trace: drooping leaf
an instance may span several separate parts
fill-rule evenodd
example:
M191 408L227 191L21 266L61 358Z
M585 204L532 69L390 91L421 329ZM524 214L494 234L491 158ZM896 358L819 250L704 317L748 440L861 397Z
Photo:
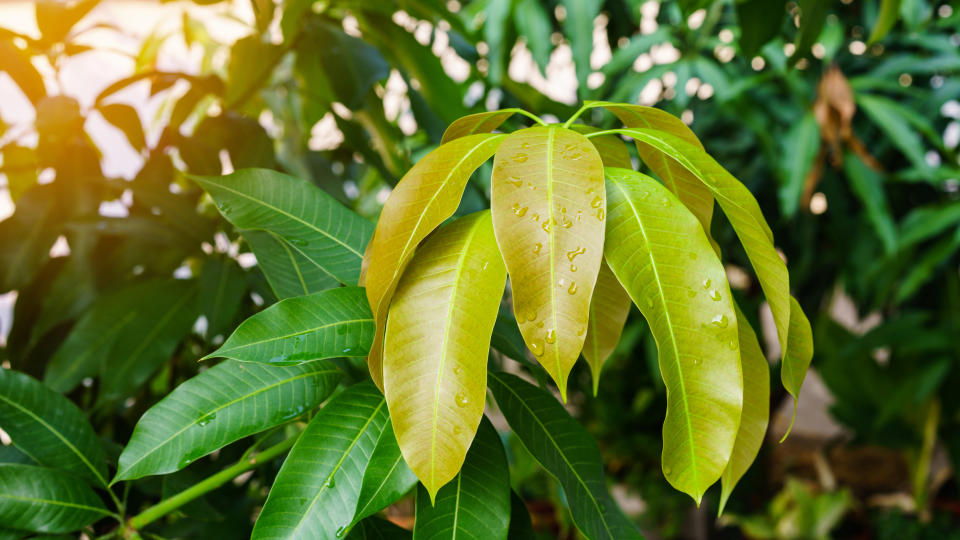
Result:
M471 135L485 133L490 133L495 130L514 114L520 111L518 109L504 109L495 111L472 114L462 117L451 123L444 133L441 142L443 144L459 138Z
M6 72L17 85L26 97L33 103L37 103L47 95L43 78L30 61L30 55L16 46L12 39L4 38L0 40L0 71Z
M223 257L212 257L206 261L199 280L200 292L198 302L207 321L205 336L210 339L218 335L225 334L233 325L242 300L243 294L246 290L246 275L240 266L233 260Z
M356 287L343 287L309 295L284 299L245 320L217 351L205 358L223 357L241 361L281 365L293 365L320 359L347 356L366 356L374 331L373 320L362 288Z
M339 286L338 280L277 235L268 231L247 229L240 232L257 257L257 262L271 288L278 298L286 298L320 292Z
M756 200L748 189L701 149L672 134L649 129L626 129L623 133L647 144L687 170L712 194L728 218L741 242L756 273L762 289L771 308L777 329L778 339L784 356L788 352L787 335L790 321L789 276L786 266L774 247L773 236Z
M498 406L517 436L534 457L559 483L563 489L575 524L587 538L617 540L642 539L639 531L621 511L607 491L600 453L593 438L563 407L551 394L513 375L504 373L490 373L488 383Z
M132 147L138 152L142 152L146 147L146 139L143 127L136 109L129 105L121 103L112 103L114 104L99 105L98 109L105 120L122 132Z
M813 356L813 336L810 324L797 300L790 296L790 317L789 338L786 352L783 356L781 370L781 380L784 387L794 398L794 420L796 413L796 409L802 384ZM792 427L793 419L783 438L785 439Z
M127 303L137 303L140 307L131 321L115 337L106 356L100 360L100 398L102 402L124 396L144 382L163 362L169 359L182 339L190 330L199 315L197 303L197 285L194 281L178 280L164 280L153 282L146 290L150 297L128 298ZM114 326L108 326L107 330L113 330Z
M594 22L599 14L603 3L599 0L561 0L560 4L566 9L566 16L562 23L565 35L569 38L578 84L578 94L582 97L588 95L587 79L592 71L590 60L594 47L593 35L594 31Z
M781 213L786 217L792 217L800 207L801 199L807 174L813 165L820 145L820 130L812 111L808 113L788 131L782 142L781 155L783 159L780 169L781 185L778 191Z
M365 276L365 285L371 308L376 318L377 330L369 360L371 376L376 384L382 387L382 344L388 306L402 274L419 243L446 219L453 215L459 205L466 184L471 174L496 151L503 139L501 135L478 134L460 138L442 145L420 160L401 180L392 192L381 213L369 252L370 263Z
M881 0L880 7L880 13L870 33L867 43L869 45L873 44L879 41L893 28L900 16L901 0Z
M71 475L57 470L20 464L0 463L0 522L6 527L36 532L57 533L76 531L110 514L94 491Z
M334 366L326 362L312 362L295 366L280 367L241 363L228 360L187 380L142 416L119 460L118 470L114 482L156 474L164 474L182 469L194 461L232 442L264 430L295 417L320 404L334 389L342 373Z
M852 190L864 206L867 216L882 244L887 255L893 255L897 249L897 231L883 186L883 177L865 164L857 155L847 154L844 158L844 171L851 185Z
M667 389L667 410L663 428L663 448L662 459L664 476L675 488L690 495L698 504L707 488L719 479L731 455L742 406L743 386L738 349L737 321L724 269L698 221L667 189L654 179L631 170L609 168L607 172L608 220L605 256L608 264L648 322L658 347L660 371Z
M722 487L718 515L722 513L728 499L737 483L754 461L764 440L769 419L770 397L770 387L769 366L754 332L749 322L738 306L734 303L738 326L738 338L743 379L743 407L739 426L730 460L721 477Z
M700 221L705 231L709 233L714 203L709 191L693 174L678 163L664 155L645 141L635 140L640 158ZM699 140L690 129L678 118L659 109L649 107L602 102L590 102L594 106L601 106L612 112L627 128L645 128L654 129L671 134L697 148L704 148Z
M407 268L393 298L387 323L383 362L384 389L398 443L406 461L433 498L441 487L454 478L459 471L483 414L488 349L506 279L506 271L497 248L489 210L459 218L439 230L428 239Z
M221 177L191 177L212 196L226 219L239 228L270 231L286 241L294 250L343 284L352 285L356 283L359 275L363 250L373 231L373 225L367 220L345 208L320 189L304 181L278 172L262 169L246 169Z
M510 518L510 497L509 474L505 452L498 434L488 419L484 418L471 445L462 469L451 482L442 488L434 497L422 485L418 490L414 536L418 540L437 540L461 537L506 540Z
M356 523L382 510L399 499L413 488L417 483L417 477L403 459L391 422L387 422L377 442L364 473L352 522Z
M106 477L107 473L105 455L94 430L79 408L63 396L27 375L16 371L0 368L0 426L10 437L14 444L38 464L67 471L103 487L107 485Z
M593 392L596 397L603 365L618 343L630 310L632 300L605 262L600 269L591 302L585 341L582 353L590 368L593 382Z
M314 417L287 457L271 489L267 500L255 524L252 536L253 540L335 538L339 532L342 537L351 520L356 506L363 475L381 432L389 419L384 398L373 384L365 382L353 386L333 399Z
M562 396L566 395L567 376L583 346L591 297L602 257L605 204L601 158L592 144L582 134L555 126L522 129L507 136L495 158L492 179L492 198L491 207L496 238L511 278L515 314L527 345L557 384Z

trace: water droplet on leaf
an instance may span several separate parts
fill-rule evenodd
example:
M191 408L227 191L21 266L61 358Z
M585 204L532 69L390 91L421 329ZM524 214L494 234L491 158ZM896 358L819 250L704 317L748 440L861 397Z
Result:
M716 327L721 328L726 328L728 325L728 320L725 314L721 314L716 316L711 320L711 324Z
M540 243L536 243L534 247L533 251L535 255L539 255L540 252L542 248L542 244Z
M568 261L569 260L572 262L578 255L584 254L587 250L583 247L579 246L575 249L567 252Z
M514 155L512 159L516 162L519 163L523 163L527 161L528 157L526 153L519 153L515 155Z
M538 341L533 341L529 344L532 352L537 356L542 356L544 352L544 348L542 344Z
M708 278L706 278L702 283L704 289L708 289L709 288L711 284L711 280Z
M714 289L711 294L710 296L712 300L716 301L720 301L722 297L719 291L720 290Z
M591 202L591 207L594 208L600 208L603 204L603 198L601 198L598 194Z
M466 395L462 392L458 392L455 397L456 404L460 407L465 407L468 403L468 399Z
M577 290L577 283L572 281L567 291L571 295L575 294Z
M556 334L555 329L551 329L547 331L545 339L546 343L551 344L552 344L556 342Z

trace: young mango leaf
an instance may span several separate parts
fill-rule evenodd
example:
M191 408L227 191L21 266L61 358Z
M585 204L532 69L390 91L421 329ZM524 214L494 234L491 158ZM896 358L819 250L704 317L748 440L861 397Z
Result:
M74 476L58 470L19 464L1 463L0 468L0 522L6 527L35 532L50 533L64 533L78 530L111 514L94 491L84 483L76 481Z
M383 339L388 307L398 283L418 244L446 219L453 215L459 205L466 184L471 174L496 151L503 139L502 135L477 134L463 137L441 145L419 161L400 181L392 192L381 213L369 252L369 265L365 274L365 285L371 308L376 318L377 331L369 358L370 373L375 383L382 388L382 367Z
M435 498L422 485L418 490L414 536L418 540L438 540L461 537L506 540L510 518L510 497L509 474L506 455L499 436L490 421L484 418L471 445L462 469L455 479L438 492Z
M226 257L211 257L204 262L204 267L199 280L200 290L198 302L207 321L205 337L211 339L218 335L222 335L234 326L234 320L240 307L243 295L247 287L246 275L241 267L234 261Z
M13 444L40 465L67 471L103 487L107 485L107 471L104 451L92 427L79 408L66 398L26 374L7 369L0 369L0 425L12 440Z
M790 296L790 321L788 346L782 360L781 373L781 381L784 387L794 398L794 409L790 425L783 437L784 441L791 430L796 416L796 411L800 390L813 356L813 336L810 324L797 300Z
M698 219L709 235L714 203L709 190L691 172L644 141L634 139L641 160L647 165ZM613 113L627 128L643 128L654 129L671 134L702 150L702 144L693 132L678 118L662 110L650 107L603 102L587 102L594 107L601 106Z
M740 359L743 376L743 407L739 426L730 460L721 477L722 488L719 505L718 516L722 513L728 499L734 488L756 458L764 439L769 419L770 397L770 387L769 366L752 327L738 306L734 304L737 318Z
M612 353L618 343L630 310L631 298L604 261L601 266L592 298L584 346L582 353L590 368L593 382L593 395L597 395L599 381L603 364Z
M761 286L772 311L783 356L788 354L787 334L789 329L790 311L789 275L785 264L773 245L773 235L760 209L759 205L748 189L701 149L676 136L661 131L644 129L627 129L620 132L647 144L682 166L705 186L720 205L736 232L756 273Z
M180 470L196 460L230 443L287 421L322 403L335 388L342 372L328 362L313 362L294 366L280 367L241 363L228 360L187 380L144 414L119 459L118 471L113 482Z
M496 238L511 278L515 313L526 343L556 383L565 400L567 377L583 346L592 295L602 256L605 209L602 162L597 150L582 134L557 126L525 128L507 136L495 158L492 179L492 196L491 207Z
M279 472L252 532L252 540L334 538L343 535L350 523L357 503L361 480L381 432L389 419L384 398L372 383L364 382L351 387L331 401L314 417L289 454Z
M443 134L441 144L463 137L474 134L491 133L495 130L514 114L519 114L530 117L540 123L539 119L522 109L516 108L501 109L501 110L478 113L464 116L452 122Z
M366 357L374 332L373 320L363 289L358 287L342 287L309 295L284 299L245 320L218 350L208 355L203 359L221 357L246 362L255 362L276 365L293 365L320 359L346 356L351 357Z
M281 299L321 292L338 286L340 282L284 240L272 232L252 229L245 229L240 232L255 254L258 266L263 273L274 294Z
M738 349L737 321L724 269L698 221L665 187L652 178L632 170L609 168L607 172L608 220L605 254L608 264L648 322L658 347L660 371L667 390L667 409L664 423L662 460L664 476L677 489L690 495L698 504L707 488L719 479L730 458L741 415L743 387Z
M574 523L587 538L617 540L642 539L639 531L622 513L607 491L601 456L593 438L563 407L551 394L513 375L505 373L490 373L488 383L499 407L516 435L539 463L559 482L565 493Z
M381 434L371 456L362 480L356 508L352 522L355 524L393 504L412 489L417 483L417 477L403 459L391 422L389 420Z
M390 308L385 340L383 370L385 394L397 439L405 460L426 488L432 500L440 488L457 475L483 415L487 361L490 341L506 279L506 271L496 244L489 210L458 218L431 236L413 259L400 281Z
M224 217L238 228L270 231L286 241L295 251L341 283L347 285L356 285L359 275L363 250L373 231L373 224L344 207L317 187L297 178L266 169L245 169L226 176L216 177L190 176L212 196Z
M181 340L190 330L200 313L197 304L197 285L195 281L179 280L153 281L147 291L149 296L127 298L128 302L142 305L134 318L117 336L110 347L108 355L101 360L100 369L101 386L99 400L103 402L124 396L144 382L157 368L173 354Z

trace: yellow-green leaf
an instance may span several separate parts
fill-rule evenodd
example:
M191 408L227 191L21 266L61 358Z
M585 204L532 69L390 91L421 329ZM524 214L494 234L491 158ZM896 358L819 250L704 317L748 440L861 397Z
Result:
M636 140L636 145L641 159L700 221L704 229L709 235L713 209L713 199L708 189L702 185L695 176L681 166L641 140ZM660 130L674 135L694 146L703 149L702 144L693 132L678 118L662 110L650 107L602 102L590 102L591 106L601 106L612 112L627 128L647 128Z
M781 380L784 387L794 398L794 409L790 424L784 438L789 434L796 416L796 409L801 387L813 355L813 338L810 324L797 300L791 296L790 301L790 322L787 349L782 359L781 374Z
M618 343L630 309L631 299L606 263L602 263L592 297L586 337L582 353L590 368L593 381L593 392L596 397L602 366Z
M397 284L417 245L438 226L456 211L470 175L495 152L503 139L503 135L478 134L461 138L442 145L420 160L400 181L394 189L384 207L368 249L369 262L363 275L368 299L375 317L377 330L368 360L371 375L377 386L383 389L382 368L383 335L388 307Z
M597 150L582 134L556 126L527 128L513 133L505 138L494 160L491 207L497 240L511 278L514 311L526 344L555 381L565 399L567 375L578 358L584 341L591 297L602 258L605 212L602 162Z
M433 234L413 258L397 287L389 312L383 361L384 391L399 446L406 461L433 498L439 489L459 472L482 417L485 398L487 357L491 337L506 279L506 270L496 245L489 211L482 211L453 221Z
M667 411L664 423L662 464L665 477L675 488L691 495L698 504L707 488L719 478L731 456L741 414L743 387L738 348L738 326L724 270L698 220L659 182L636 171L612 168L607 170L608 219L605 253L608 264L649 323L659 350L659 365L667 392Z
M687 170L706 187L720 205L737 234L756 273L762 289L771 308L777 329L778 339L785 357L788 349L787 340L790 312L789 275L785 264L774 247L773 236L756 200L747 188L722 167L702 149L677 136L659 130L643 129L626 129L623 133L645 143Z
M490 133L496 129L501 125L510 117L518 111L517 109L505 109L502 110L473 114L459 118L450 124L444 133L441 140L441 144L472 134L485 133Z
M734 304L737 316L741 366L743 375L743 408L731 458L721 477L722 489L718 514L722 514L725 505L733 489L755 459L764 440L769 419L769 396L770 390L769 367L754 331L749 322L738 306Z
M590 141L597 150L605 167L616 167L630 169L632 166L630 155L622 139L615 135L600 135L592 137ZM600 131L600 129L582 124L574 124L569 127L578 133L586 134Z

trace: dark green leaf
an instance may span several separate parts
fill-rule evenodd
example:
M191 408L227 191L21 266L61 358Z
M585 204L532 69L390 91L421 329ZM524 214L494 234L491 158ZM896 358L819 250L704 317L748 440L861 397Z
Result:
M60 233L59 218L60 206L54 184L35 186L24 193L18 200L14 214L0 223L0 293L23 287L30 282L33 276L48 259L50 249Z
M407 465L403 458L391 424L389 420L381 434L364 473L353 521L355 523L382 510L399 499L413 488L417 483L417 477Z
M879 16L873 28L867 41L868 45L880 41L893 27L896 23L900 15L901 5L901 0L881 0Z
M511 490L511 509L510 522L507 539L510 540L529 540L535 538L535 533L533 529L531 518L525 502L515 491Z
M351 532L347 537L348 540L409 540L412 536L410 532L386 520L374 517L370 517L360 522Z
M887 255L891 255L897 251L897 232L883 187L884 181L882 176L862 162L859 157L852 154L847 154L844 159L844 170L854 192L860 200L866 210L867 217L883 245Z
M820 146L820 130L812 112L809 112L786 133L782 141L780 172L781 185L778 191L781 211L785 217L792 217L799 208L807 173L812 167Z
M246 289L246 276L244 272L236 262L226 257L215 257L207 260L199 280L200 289L199 302L203 314L207 318L206 338L211 339L218 335L224 334L232 327Z
M340 282L287 242L272 232L245 228L241 233L257 257L258 266L265 276L271 288L278 298L287 298L321 292L338 286Z
M304 41L300 54L307 56L307 63L300 59L300 65L309 67L304 71L309 86L317 77L321 77L329 84L335 99L350 109L361 109L372 86L389 75L389 67L380 52L366 41L346 34L340 28L324 21L312 19L303 36Z
M781 29L785 13L784 3L777 0L748 0L735 3L735 7L741 35L738 43L741 51L748 60L758 54L763 46L777 35Z
M17 464L0 464L0 521L4 526L36 532L60 533L78 530L110 514L94 491L85 484L76 481L73 476L56 470Z

